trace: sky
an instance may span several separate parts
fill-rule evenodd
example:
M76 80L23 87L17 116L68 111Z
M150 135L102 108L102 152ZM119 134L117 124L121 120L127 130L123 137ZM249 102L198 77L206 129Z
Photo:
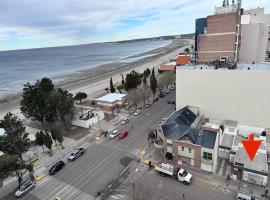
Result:
M190 33L194 33L195 19L214 14L214 6L222 6L222 0L0 0L0 50L5 50L59 46L83 44L98 42L116 41L139 38ZM242 0L242 7L246 9L261 7L265 7L265 13L270 13L270 0Z

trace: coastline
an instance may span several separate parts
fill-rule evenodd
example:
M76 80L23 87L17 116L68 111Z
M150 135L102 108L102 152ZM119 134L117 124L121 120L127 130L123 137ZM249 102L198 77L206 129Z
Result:
M108 87L110 78L113 78L114 83L121 81L121 74L125 75L134 69L140 72L147 68L157 67L161 64L168 62L172 58L173 58L179 53L180 49L184 49L186 47L191 46L193 39L180 39L172 41L169 45L154 49L135 56L139 57L143 54L143 55L155 54L152 56L146 57L133 62L125 63L111 63L103 65L97 66L93 68L82 70L75 73L54 77L60 79L65 80L56 85L56 87L61 87L65 89L74 94L78 92L84 92L88 94L88 98L95 98L104 92L104 88ZM2 118L7 112L11 112L15 114L19 114L19 104L21 97L21 93L13 96L8 97L4 99L0 99L0 118ZM178 41L186 41L186 44L182 42Z

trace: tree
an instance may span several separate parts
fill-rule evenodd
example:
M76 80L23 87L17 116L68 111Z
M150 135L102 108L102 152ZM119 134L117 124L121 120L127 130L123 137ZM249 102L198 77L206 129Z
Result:
M75 100L80 101L80 104L82 100L87 98L87 94L82 92L80 92L76 94L74 98Z
M49 149L49 153L51 157L52 155L52 144L53 142L50 134L49 134L46 130L44 134L43 132L44 136L44 142L45 146Z
M189 48L185 48L184 52L188 54L190 53L190 52Z
M41 81L37 80L35 84L32 85L28 83L24 85L23 92L23 96L21 102L21 110L25 117L30 118L39 122L43 125L45 121L51 124L55 120L56 123L67 123L67 125L71 126L71 121L74 116L74 110L73 99L72 94L67 91L60 88L56 89L54 87L51 80L47 78L43 78Z
M166 85L167 89L169 85L174 83L175 79L176 81L176 76L175 72L173 72L169 71L171 72L166 72L162 73L158 81L158 87L161 89L165 87Z
M62 144L64 140L63 136L60 131L59 129L57 131L57 129L52 131L55 133L55 137L58 142L59 142L62 149L63 149L63 145Z
M125 83L123 74L121 74L122 79L121 84L124 85Z
M0 128L3 128L5 131L5 135L0 137L0 151L4 152L6 154L11 156L12 157L13 164L15 162L13 159L16 159L16 163L11 169L13 172L14 170L16 174L18 179L19 187L21 186L22 177L26 172L27 171L26 167L27 165L23 158L22 154L27 151L30 145L29 142L28 135L25 131L25 127L22 121L16 116L11 113L7 113L4 117L0 122Z
M111 76L110 83L110 92L113 93L116 91L115 87L114 87L112 78Z
M32 86L29 82L24 85L22 98L21 102L21 106L20 108L23 114L26 118L31 118L40 122L43 124L44 122L44 118L46 111L46 95L48 94L48 90L52 87L46 86L45 88L45 81L42 81L43 83L41 88L41 83L39 80L33 85ZM44 92L42 88L46 89L45 90Z
M44 153L44 133L42 131L38 131L36 134L36 141L37 145L41 146L43 150Z
M155 96L157 87L157 80L156 80L154 68L152 70L152 74L150 78L150 87L152 91L153 95L154 96Z
M143 84L146 85L147 85L147 79L146 75L144 75L143 80Z
M140 95L138 90L137 92L134 88L133 90L130 90L127 96L127 101L129 104L129 109L131 106L135 106L135 110L137 110L137 107L140 101Z
M9 176L12 175L12 174L16 169L18 158L18 156L14 155L5 154L1 156L0 157L0 185L2 181Z
M137 85L138 87L141 83L141 81L140 74L134 70L132 71L128 74L126 76L125 84L125 88L127 91L137 88Z
M56 146L56 144L57 138L55 130L52 129L51 132L51 136Z

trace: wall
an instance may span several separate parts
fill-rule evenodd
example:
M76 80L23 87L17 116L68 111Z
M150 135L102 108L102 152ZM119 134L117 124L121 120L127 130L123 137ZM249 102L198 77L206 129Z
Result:
M240 23L240 17L238 17L237 13L227 13L229 14L224 14L209 16L207 18L207 35L202 35L198 37L197 45L198 51L198 62L200 63L210 61L219 60L221 56L228 56L230 62L233 62L234 58L235 45L236 33L236 25Z
M237 121L241 124L244 124L252 126L265 127L270 127L270 123L269 118L270 108L269 104L270 100L270 70L215 70L207 69L203 70L181 69L177 68L176 75L176 106L177 110L189 105L190 106L198 106L205 117L220 119L228 119Z
M265 186L267 185L267 181L268 177L266 176L261 175L252 173L247 171L243 171L243 175L242 180L252 183L253 182L255 184Z
M260 34L260 30L262 27L262 25L260 24L243 24L241 30L241 39L240 58L240 63L245 63L260 62L260 60L257 55L261 49L259 46L259 42L260 38L259 36Z
M97 111L99 112L95 113L94 112L95 116L91 118L88 120L80 120L79 117L75 117L77 118L72 121L72 125L85 128L88 128L92 126L97 123L98 123L98 119L99 121L102 120L104 117L104 113L101 111ZM99 117L97 117L96 114L98 114Z
M206 171L213 172L215 171L215 166L214 166L216 163L216 155L213 149L210 149L202 147L201 150L201 169ZM212 160L208 160L203 158L203 154L204 152L211 153L212 155Z

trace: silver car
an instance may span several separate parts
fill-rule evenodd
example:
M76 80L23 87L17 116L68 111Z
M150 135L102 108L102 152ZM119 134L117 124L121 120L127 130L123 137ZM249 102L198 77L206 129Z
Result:
M23 183L22 184L20 188L15 192L15 196L19 198L21 197L31 190L34 189L35 185L35 183L29 180Z
M119 130L114 130L110 135L109 137L112 139L118 136L119 132Z
M129 121L129 119L127 118L121 121L122 126L123 125L127 124Z

